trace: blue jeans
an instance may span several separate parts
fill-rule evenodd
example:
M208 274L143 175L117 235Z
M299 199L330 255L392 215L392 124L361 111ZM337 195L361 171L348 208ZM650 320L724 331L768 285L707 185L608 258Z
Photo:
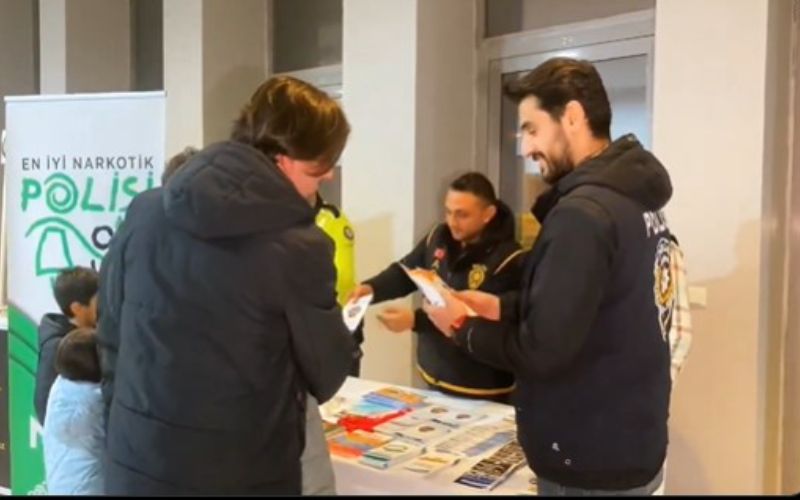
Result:
M663 468L648 484L628 490L593 490L564 486L540 477L537 478L538 492L538 496L650 496L661 485L663 477Z

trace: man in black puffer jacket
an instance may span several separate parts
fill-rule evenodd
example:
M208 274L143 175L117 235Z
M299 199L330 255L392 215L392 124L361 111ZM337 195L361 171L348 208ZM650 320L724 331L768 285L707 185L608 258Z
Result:
M537 476L540 495L650 495L660 484L668 440L667 425L671 383L668 334L675 303L675 289L671 271L671 234L661 211L673 194L668 172L631 134L610 141L611 110L600 76L589 62L553 58L507 88L507 94L518 101L523 153L540 163L544 179L553 187L536 201L534 211L543 228L525 264L520 292L498 298L478 293L459 294L483 318L467 318L464 304L450 295L447 307L427 310L436 325L474 358L495 366L512 368L517 378L515 402L520 444ZM512 329L490 320L514 318Z
M231 141L214 144L197 153L161 188L144 192L134 199L101 268L99 329L105 400L110 404L107 444L106 494L120 495L182 495L301 494L300 456L304 446L306 392L324 402L338 390L349 372L355 347L337 305L331 241L315 225L314 199L320 181L329 177L350 130L339 104L317 89L292 77L268 79L255 93L234 124Z

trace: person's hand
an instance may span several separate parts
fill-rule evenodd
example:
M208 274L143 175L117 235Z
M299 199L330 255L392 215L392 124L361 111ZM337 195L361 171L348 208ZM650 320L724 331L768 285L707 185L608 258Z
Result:
M413 329L415 321L413 309L405 308L386 307L377 316L378 319L386 328L395 333L399 333Z
M454 292L455 297L462 301L474 311L477 315L490 320L498 321L500 318L500 297L484 292L473 290L465 290L467 291Z
M351 293L348 299L348 303L349 302L356 300L364 296L375 293L372 286L367 284L359 284Z
M448 290L443 290L442 293L445 303L444 307L436 307L426 301L423 304L423 309L426 313L433 324L447 337L452 337L453 333L453 325L457 320L461 320L468 315L468 310L466 305Z

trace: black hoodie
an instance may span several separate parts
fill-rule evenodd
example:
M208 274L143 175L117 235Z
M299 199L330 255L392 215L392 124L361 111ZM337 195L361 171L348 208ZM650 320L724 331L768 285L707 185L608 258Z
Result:
M497 294L519 289L523 252L515 239L515 221L510 209L499 201L497 214L484 230L478 242L464 247L454 240L446 223L436 226L401 262L409 268L435 269L444 282L456 290L476 289ZM418 333L417 354L418 370L429 384L443 391L470 397L501 397L511 392L515 379L508 370L498 369L473 359L439 331L421 309L416 309L414 330ZM366 282L372 286L375 294L373 301L378 302L405 296L418 289L398 264L394 263L381 273Z
M671 197L672 189L666 169L629 134L612 143L602 154L575 169L538 200L533 212L542 222L542 230L526 262L521 291L515 298L507 295L501 303L503 315L517 316L517 327L509 329L485 320L468 320L455 336L456 342L479 360L501 367L511 367L517 378L516 406L519 438L530 464L540 477L568 486L590 489L629 489L648 484L660 470L666 453L670 380L668 338L669 298L659 295L661 271L669 260L669 231L660 210Z
M43 425L45 417L48 398L50 390L58 374L55 367L56 354L60 340L77 327L70 322L68 317L60 313L50 313L43 316L38 329L39 341L39 354L37 368L34 404L39 423Z
M134 198L123 225L113 239L102 266L99 301L104 395L110 403L107 443L106 493L127 495L184 494L300 494L300 459L305 432L306 390L323 402L336 393L348 374L355 348L336 301L332 243L314 223L314 210L270 160L255 149L236 142L214 144L191 158L163 187L145 192Z

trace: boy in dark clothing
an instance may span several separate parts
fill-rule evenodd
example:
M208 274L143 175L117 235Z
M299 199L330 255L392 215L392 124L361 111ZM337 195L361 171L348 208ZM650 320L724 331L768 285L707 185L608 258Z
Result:
M52 385L56 378L55 358L59 343L68 333L77 327L95 328L97 318L97 309L98 273L92 269L80 266L63 270L57 277L53 286L55 299L62 313L49 313L44 315L39 325L39 355L34 396L34 402L37 418L40 424L44 424L48 395Z

